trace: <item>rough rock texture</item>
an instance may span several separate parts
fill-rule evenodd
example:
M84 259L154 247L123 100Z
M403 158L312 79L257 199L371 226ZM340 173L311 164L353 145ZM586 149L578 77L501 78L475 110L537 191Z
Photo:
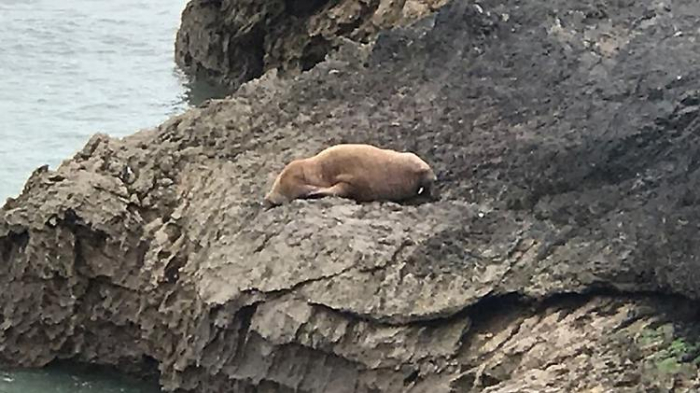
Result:
M194 78L213 82L234 89L244 82L260 76L268 70L276 69L283 75L292 76L309 69L321 61L347 39L365 43L373 39L379 31L407 24L434 11L445 4L447 0L211 0L192 0L183 12L181 28L178 32L175 49L177 63Z
M480 4L456 0L431 17L409 27L381 34L373 48L348 44L336 57L293 79L278 79L273 72L244 86L230 99L212 101L156 128L119 140L98 135L78 154L55 171L36 170L19 199L9 201L0 214L0 359L5 363L38 366L61 357L146 371L158 365L164 387L196 392L598 392L697 391L699 270L700 104L700 4L693 1L539 1L495 0ZM396 149L411 149L433 164L440 179L441 201L427 204L355 203L338 199L300 201L269 211L260 210L259 201L284 163L339 142L368 142Z

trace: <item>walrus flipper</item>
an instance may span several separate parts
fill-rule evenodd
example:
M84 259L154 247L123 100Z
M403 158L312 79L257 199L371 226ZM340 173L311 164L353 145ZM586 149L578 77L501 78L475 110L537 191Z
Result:
M338 197L342 197L346 198L351 196L351 187L349 183L340 182L330 187L319 188L307 194L306 197L309 198L331 197L333 196Z

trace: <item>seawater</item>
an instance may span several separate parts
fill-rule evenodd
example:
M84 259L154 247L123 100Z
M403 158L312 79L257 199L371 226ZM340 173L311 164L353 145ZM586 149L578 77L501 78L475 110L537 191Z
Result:
M106 371L85 371L83 367L64 365L59 366L51 366L47 368L9 371L0 371L0 393L161 393L156 380L145 381Z
M31 172L37 167L47 164L54 168L82 148L91 135L100 132L119 137L156 125L196 103L195 95L201 99L208 98L202 87L190 86L175 64L173 58L175 36L186 0L0 0L0 206L9 197L18 195ZM158 392L157 386L112 374L86 372L60 367L51 367L40 370L0 370L0 393L117 393L135 393Z
M188 0L0 0L0 206L9 197L18 195L32 170L46 164L53 168L76 153L94 133L101 132L118 137L158 125L171 116L183 111L192 104L192 88L174 63L174 44L181 13Z

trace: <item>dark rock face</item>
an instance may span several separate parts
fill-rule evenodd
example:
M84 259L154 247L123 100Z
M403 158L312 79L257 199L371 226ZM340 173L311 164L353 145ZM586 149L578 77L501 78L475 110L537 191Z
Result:
M209 102L154 129L120 140L98 136L56 171L37 170L18 199L8 202L0 216L1 287L0 358L5 363L39 366L59 357L143 369L157 361L165 388L199 392L386 392L697 391L697 308L700 245L697 241L700 134L700 41L700 5L691 1L617 1L534 1L498 0L482 6L458 0L417 24L380 35L373 49L349 44L336 56L295 79L277 79L274 72L244 86L230 99ZM414 206L383 203L358 204L338 199L299 201L265 212L258 204L278 171L293 157L307 156L339 142L364 142L414 151L433 165L440 180L441 201Z
M434 11L445 4L446 0L243 0L191 0L182 15L182 24L176 40L176 62L194 78L207 80L234 89L244 82L260 76L268 70L275 69L284 75L292 76L309 69L323 60L328 53L335 49L346 39L363 42L373 39L379 31L395 26L402 26Z

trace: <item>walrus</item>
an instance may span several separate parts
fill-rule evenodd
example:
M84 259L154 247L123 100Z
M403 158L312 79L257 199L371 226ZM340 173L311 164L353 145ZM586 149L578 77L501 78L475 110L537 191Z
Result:
M263 206L269 208L287 203L295 199L319 198L332 196L352 199L358 202L381 201L390 201L399 202L419 196L435 197L432 192L436 177L430 166L415 154L410 152L400 152L364 144L341 144L327 148L313 157L292 160L276 178L271 189L263 198Z

